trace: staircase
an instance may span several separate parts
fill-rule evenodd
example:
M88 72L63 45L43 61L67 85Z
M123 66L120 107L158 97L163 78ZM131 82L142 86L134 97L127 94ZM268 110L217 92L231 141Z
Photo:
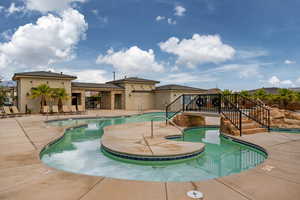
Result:
M221 94L205 94L195 95L183 94L176 99L172 102L166 107L166 122L177 114L183 112L202 112L219 113L221 116L221 131L227 133L235 135L252 134L262 132L266 132L270 130L270 110L263 104L254 100L244 97L238 94L223 95Z

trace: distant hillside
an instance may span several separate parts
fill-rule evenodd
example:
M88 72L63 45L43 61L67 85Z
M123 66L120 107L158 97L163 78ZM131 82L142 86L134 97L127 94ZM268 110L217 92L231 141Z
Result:
M248 90L249 93L252 94L261 89L263 89L269 94L278 94L278 89L281 89L277 87L270 87L268 88L260 88L252 90ZM288 89L298 92L300 92L300 87L297 87L293 88L288 88Z

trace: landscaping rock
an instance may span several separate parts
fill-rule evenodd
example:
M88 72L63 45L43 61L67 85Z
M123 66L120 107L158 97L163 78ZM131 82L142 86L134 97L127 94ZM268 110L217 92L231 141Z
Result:
M174 123L179 126L184 127L189 127L202 126L206 124L205 121L205 117L198 115L189 115L179 114L181 115L176 115L173 120Z
M270 112L271 118L270 116L271 122L271 127L284 128L300 128L300 114L298 113L282 109L276 108L271 108Z

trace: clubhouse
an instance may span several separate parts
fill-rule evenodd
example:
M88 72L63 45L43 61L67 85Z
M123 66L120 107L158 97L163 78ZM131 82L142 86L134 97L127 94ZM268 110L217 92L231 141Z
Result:
M17 83L16 89L17 95L17 106L21 112L26 112L26 109L30 109L34 113L39 112L39 99L30 99L31 89L45 83L51 88L64 88L71 98L65 101L64 100L64 105L83 105L85 109L115 109L136 110L165 109L165 106L182 94L191 94L214 93L219 92L219 89L212 89L208 90L180 85L169 85L155 86L160 83L159 81L151 80L135 77L131 77L118 80L114 80L104 83L94 83L76 82L77 77L60 73L56 73L48 71L36 71L32 72L15 73L12 79Z

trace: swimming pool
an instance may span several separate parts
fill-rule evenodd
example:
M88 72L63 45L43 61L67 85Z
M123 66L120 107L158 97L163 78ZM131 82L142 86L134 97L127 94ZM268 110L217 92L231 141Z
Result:
M110 125L135 122L150 121L153 117L164 116L165 113L148 113L146 114L123 117L105 118L72 120L56 121L48 123L59 126L72 124L87 123L88 126L76 128L66 131L65 136L41 152L41 160L51 167L66 171L82 174L132 180L157 181L193 181L204 180L237 173L254 167L263 162L266 158L266 154L254 148L234 142L221 136L218 128L198 128L188 129L184 132L186 141L201 142L206 144L205 150L200 157L180 164L164 165L139 165L122 162L109 158L102 153L100 146L100 141L103 134L103 127ZM174 140L181 140L179 138Z

